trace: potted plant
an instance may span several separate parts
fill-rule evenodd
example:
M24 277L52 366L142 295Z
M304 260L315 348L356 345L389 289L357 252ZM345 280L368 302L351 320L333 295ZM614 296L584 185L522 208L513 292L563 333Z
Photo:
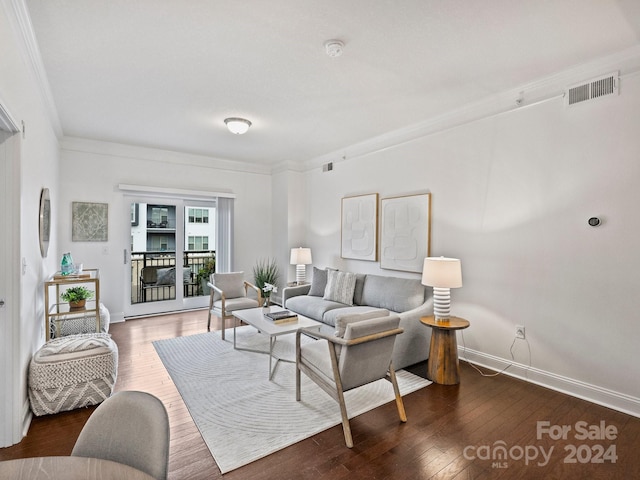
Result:
M210 275L215 272L215 254L210 258L209 258L198 271L197 276L197 283L203 295L210 295L210 289L207 284L210 278Z
M81 309L85 308L86 300L93 298L94 292L82 286L75 287L71 287L61 294L61 300L68 302L71 310Z
M268 304L270 299L271 293L277 292L277 287L276 287L279 276L278 266L274 258L273 260L265 259L267 260L260 260L253 269L255 285L263 292L263 296L265 300L265 304Z

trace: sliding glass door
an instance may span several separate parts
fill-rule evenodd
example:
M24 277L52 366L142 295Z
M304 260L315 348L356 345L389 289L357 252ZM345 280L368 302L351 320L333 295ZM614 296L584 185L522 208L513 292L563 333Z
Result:
M130 213L129 240L127 277L126 286L125 316L147 315L180 310L208 306L208 289L206 281L215 268L217 235L216 228L217 209L215 200L199 201L171 198L127 197L126 205Z

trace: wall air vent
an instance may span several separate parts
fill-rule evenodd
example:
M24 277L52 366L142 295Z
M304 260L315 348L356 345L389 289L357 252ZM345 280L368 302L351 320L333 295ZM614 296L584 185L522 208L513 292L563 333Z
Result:
M616 72L606 75L575 85L566 88L564 97L566 106L571 106L586 101L605 96L614 95L618 94L619 73Z

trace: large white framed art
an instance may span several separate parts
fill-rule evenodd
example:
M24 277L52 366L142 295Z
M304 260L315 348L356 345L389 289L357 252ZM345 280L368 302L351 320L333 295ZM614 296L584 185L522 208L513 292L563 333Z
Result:
M341 258L371 261L377 261L378 193L342 198L341 229Z
M387 269L420 273L422 270L424 258L430 256L430 234L431 197L430 193L411 195L381 199L381 251L380 268Z

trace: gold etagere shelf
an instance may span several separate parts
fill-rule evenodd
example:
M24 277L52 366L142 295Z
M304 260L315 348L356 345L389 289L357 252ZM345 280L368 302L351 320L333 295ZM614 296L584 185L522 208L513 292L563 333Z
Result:
M100 290L99 269L87 269L78 274L61 275L58 271L50 280L45 282L45 324L46 340L49 341L51 337L51 323L55 326L56 337L60 336L61 332L61 325L66 321L95 317L96 327L95 331L100 333ZM85 284L89 290L94 290L94 297L86 302L85 308L79 309L72 309L68 303L61 301L61 294L67 289L73 286Z

